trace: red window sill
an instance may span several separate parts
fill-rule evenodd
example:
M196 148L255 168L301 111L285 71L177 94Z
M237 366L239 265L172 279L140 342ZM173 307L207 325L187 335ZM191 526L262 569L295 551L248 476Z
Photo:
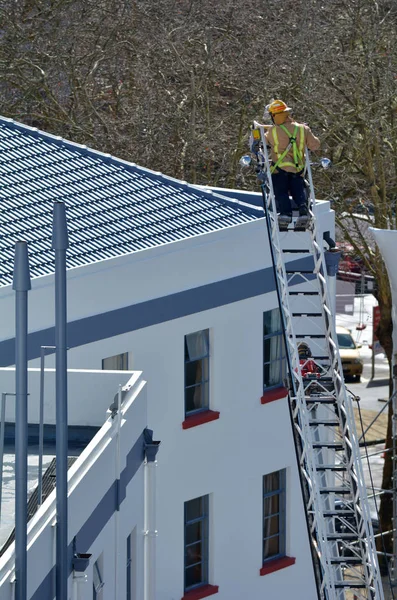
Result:
M296 558L292 557L285 556L285 557L278 558L271 560L267 561L260 570L260 575L263 576L285 568L292 565L296 563Z
M265 404L284 398L288 396L288 389L283 386L281 386L264 392L263 396L261 398L261 404Z
M185 420L182 423L183 429L187 429L218 419L221 413L217 411L208 410L193 415L187 416Z
M192 590L185 593L181 600L200 600L211 595L218 593L219 589L219 586L211 585L206 585Z

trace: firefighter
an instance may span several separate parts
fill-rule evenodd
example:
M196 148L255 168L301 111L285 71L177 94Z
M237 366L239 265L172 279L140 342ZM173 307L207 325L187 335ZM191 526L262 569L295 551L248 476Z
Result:
M308 377L312 376L319 377L320 368L316 364L312 357L312 353L309 346L306 342L301 342L298 346L298 351L301 370L302 377Z
M291 115L291 109L281 100L275 100L266 107L266 112L270 115L273 125L269 127L265 135L266 140L271 149L272 165L271 169L273 186L276 200L276 204L280 212L279 221L284 224L290 223L292 218L291 196L298 208L300 218L308 218L308 210L305 189L304 175L305 157L305 148L315 151L320 147L320 141L313 134L308 126L294 121Z

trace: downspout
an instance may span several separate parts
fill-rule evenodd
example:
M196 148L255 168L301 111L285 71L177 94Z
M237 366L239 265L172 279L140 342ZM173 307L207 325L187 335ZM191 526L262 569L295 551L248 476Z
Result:
M27 405L28 383L27 341L28 329L28 292L31 288L27 245L26 241L16 241L15 248L14 271L12 288L15 292L15 312L16 334L15 358L16 370L16 397L15 458L16 462L15 501L15 600L27 600L27 458L28 418Z
M156 590L156 539L157 535L156 524L156 474L157 462L156 457L160 443L152 440L153 432L148 429L144 429L144 449L145 453L144 474L145 495L144 498L144 600L155 600Z
M55 201L53 209L52 247L55 251L55 335L56 357L56 600L68 600L68 578L69 574L68 553L68 484L67 480L68 434L67 409L67 315L66 288L66 250L68 246L68 239L65 206L63 202Z
M121 413L122 397L122 387L119 383L117 398L117 413L116 436L116 460L115 471L116 478L117 508L115 515L115 550L114 557L115 561L114 580L114 599L118 598L118 580L119 558L119 522L120 500L120 475L121 471L120 464L120 439L121 421L122 417Z

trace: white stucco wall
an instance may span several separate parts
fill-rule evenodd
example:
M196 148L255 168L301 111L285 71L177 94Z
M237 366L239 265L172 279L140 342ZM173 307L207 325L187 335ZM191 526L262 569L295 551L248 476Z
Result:
M263 312L277 307L277 293L271 292L104 339L68 350L68 364L71 369L100 369L102 358L128 352L131 359L129 368L142 370L147 382L147 423L161 443L157 474L157 600L179 600L183 595L183 510L185 501L206 494L210 494L210 583L219 586L218 600L240 600L244 598L293 598L297 600L315 600L316 593L287 403L285 399L264 405L260 404L263 382ZM272 266L264 220L260 221L77 269L68 272L68 316L71 321L256 271ZM287 554L296 558L296 565L263 577L259 575L262 556L262 479L265 474L285 468L287 473ZM181 429L184 418L184 335L207 327L210 331L210 408L220 412L220 419L188 430ZM35 279L30 294L30 330L35 331L53 326L53 276ZM10 289L0 290L0 301L10 315L0 325L2 340L13 336L13 297ZM103 411L90 406L90 423L100 425L103 421ZM323 230L333 231L332 213L323 209ZM81 412L71 417L75 422L86 417ZM47 357L47 365L53 365L53 357ZM38 367L37 359L30 364Z
M69 545L85 524L116 479L118 472L126 467L126 457L142 433L147 424L147 404L145 382L139 373L134 373L129 382L131 388L125 398L122 412L123 416L119 439L120 449L118 455L117 420L108 419L96 436L68 471L69 490L68 507L69 516L68 537ZM143 550L144 506L143 463L126 488L126 498L120 505L120 512L114 512L89 548L76 547L77 552L92 554L87 572L87 582L79 585L79 593L75 594L73 574L69 578L69 593L72 600L92 599L93 564L103 554L105 600L126 597L126 551L127 537L135 528L138 533L136 543L136 552L133 558L136 576L135 600L143 598ZM38 587L55 563L55 490L47 499L28 524L28 598L35 594ZM0 559L0 600L9 600L13 598L13 573L14 543ZM115 584L118 590L115 596Z

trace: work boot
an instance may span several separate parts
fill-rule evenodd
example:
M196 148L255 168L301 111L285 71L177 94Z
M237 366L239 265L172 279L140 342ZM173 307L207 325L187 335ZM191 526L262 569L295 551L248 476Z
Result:
M299 215L300 217L309 216L308 211L307 205L303 204L299 206Z
M284 213L278 215L278 220L281 221L288 223L290 223L292 220L292 213Z

